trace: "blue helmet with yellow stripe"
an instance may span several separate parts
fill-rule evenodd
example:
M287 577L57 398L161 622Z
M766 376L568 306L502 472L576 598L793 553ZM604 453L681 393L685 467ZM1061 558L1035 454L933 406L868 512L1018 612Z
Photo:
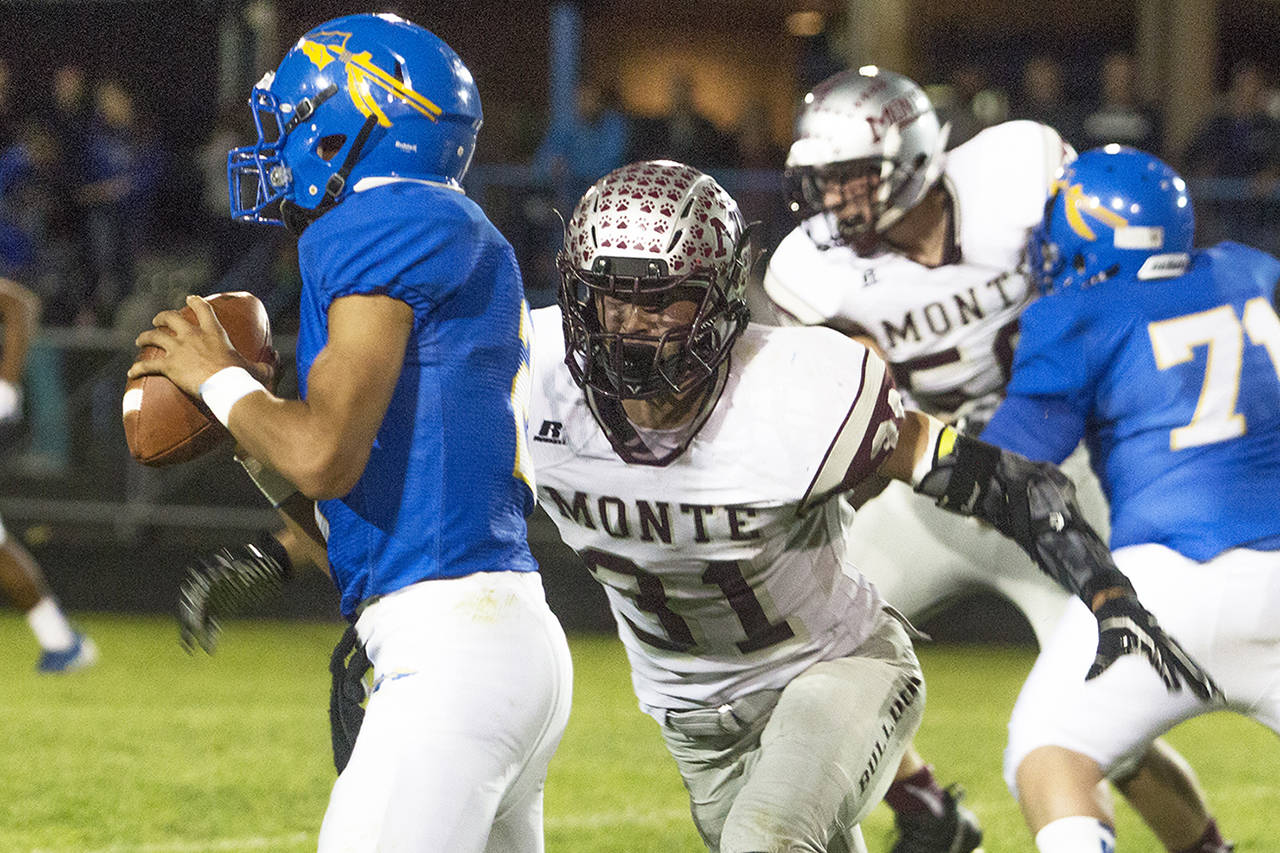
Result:
M390 14L357 14L331 20L309 31L290 49L275 72L268 73L253 89L250 98L259 140L228 152L228 174L232 219L279 224L294 216L311 219L345 197L362 178L414 178L459 187L471 160L482 117L480 100L472 75L454 51L439 38L416 24Z
M1172 168L1154 156L1136 149L1113 144L1087 151L1066 166L1051 188L1042 222L1031 232L1027 248L1028 274L1043 294L1066 288L1086 288L1116 277L1156 280L1179 275L1186 269L1194 235L1194 213L1185 182Z

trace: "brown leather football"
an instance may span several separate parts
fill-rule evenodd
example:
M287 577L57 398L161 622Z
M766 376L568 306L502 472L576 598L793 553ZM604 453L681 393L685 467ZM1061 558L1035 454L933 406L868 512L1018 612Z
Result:
M229 437L229 433L201 401L184 393L168 377L154 375L128 381L123 398L123 423L128 446L133 458L149 466L160 467L191 460L212 450ZM269 319L263 305L253 294L246 292L227 292L206 297L236 350L251 362L265 362L274 360ZM145 360L156 356L162 351L152 346L142 347L139 358ZM193 309L184 306L180 312L190 323L196 321Z

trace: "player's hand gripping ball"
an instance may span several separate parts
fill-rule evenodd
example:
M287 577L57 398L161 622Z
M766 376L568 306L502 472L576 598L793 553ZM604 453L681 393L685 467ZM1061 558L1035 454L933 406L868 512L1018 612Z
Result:
M164 375L149 375L128 380L123 399L123 422L127 443L132 456L145 465L160 467L191 460L211 451L229 437L229 433L200 400L187 394ZM247 292L229 292L210 295L207 301L237 352L251 362L275 364L277 356L273 348L269 319L264 306L255 296ZM162 350L147 345L139 352L138 359L144 361L160 355ZM182 307L181 314L188 322L197 323L196 315L190 307Z

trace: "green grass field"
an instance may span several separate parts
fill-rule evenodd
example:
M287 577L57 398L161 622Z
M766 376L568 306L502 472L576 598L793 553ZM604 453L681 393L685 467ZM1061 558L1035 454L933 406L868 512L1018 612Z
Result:
M60 677L37 676L32 669L37 651L23 620L10 611L0 616L0 722L7 746L0 750L0 851L55 853L198 853L202 851L312 851L333 776L327 727L328 653L340 630L338 625L248 621L232 624L216 657L189 657L177 646L175 625L163 617L81 616L78 620L98 641L103 660L91 670ZM546 798L547 849L553 853L605 853L609 851L701 851L687 812L683 790L653 722L636 709L621 648L613 637L572 637L576 671L574 709L567 734L551 769ZM925 646L920 650L930 688L929 710L918 742L943 779L962 781L987 830L986 853L1032 850L1016 808L998 776L1006 715L1032 656L1027 648ZM1196 765L1221 824L1243 853L1280 851L1274 815L1280 802L1280 744L1264 728L1228 715L1216 715L1181 727L1170 738ZM1155 840L1122 805L1119 820L1122 851L1158 851ZM892 816L881 805L863 827L872 852L888 850Z

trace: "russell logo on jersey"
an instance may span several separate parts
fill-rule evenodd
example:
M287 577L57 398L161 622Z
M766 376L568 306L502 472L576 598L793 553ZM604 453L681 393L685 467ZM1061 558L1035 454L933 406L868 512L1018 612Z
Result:
M563 432L563 423L556 421L544 420L538 432L533 438L534 441L563 445L567 442L562 434Z

